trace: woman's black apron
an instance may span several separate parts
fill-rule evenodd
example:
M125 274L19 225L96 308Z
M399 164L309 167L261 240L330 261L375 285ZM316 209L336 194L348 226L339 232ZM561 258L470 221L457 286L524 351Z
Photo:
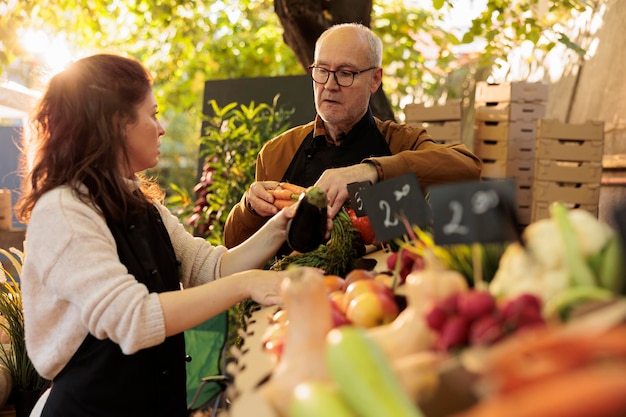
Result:
M327 145L325 136L313 137L313 131L306 137L294 156L282 180L306 187L312 186L326 169L350 166L361 163L365 158L392 155L389 147L383 136L378 129L370 110L366 114L351 130L348 134L343 137L340 146Z
M51 392L42 412L43 417L106 417L181 417L186 416L186 387L184 334L167 337L163 344L142 350L132 355L125 355L117 344L108 339L100 340L89 334L70 361L53 381ZM150 292L179 291L178 264L169 236L155 207L150 206L143 214L129 216L124 225L107 222L116 241L120 260L137 280L145 284Z

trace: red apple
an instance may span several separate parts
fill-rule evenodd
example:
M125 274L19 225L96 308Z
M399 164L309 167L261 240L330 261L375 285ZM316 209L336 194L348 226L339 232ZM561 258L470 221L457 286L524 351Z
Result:
M331 315L332 319L333 327L339 327L344 325L351 324L347 317L342 307L338 305L335 301L331 299L330 301L331 305Z
M346 287L346 281L341 277L337 275L324 275L323 280L325 285L328 293L335 291L344 291Z
M374 277L375 280L381 282L391 289L393 284L393 276L388 274L382 273L378 274Z
M345 278L346 288L353 282L361 280L373 280L375 275L373 272L365 269L353 269L352 271L348 272Z
M346 296L344 292L340 291L332 291L328 296L329 298L344 314L348 304L348 301Z
M369 291L358 295L350 301L346 312L346 316L351 323L368 328L392 322L398 315L398 308L393 299L382 293Z
M348 285L345 291L345 294L349 302L355 298L359 295L363 293L371 292L378 293L382 293L389 297L393 298L393 290L389 287L383 283L378 280L374 279L365 279L361 280L355 281Z

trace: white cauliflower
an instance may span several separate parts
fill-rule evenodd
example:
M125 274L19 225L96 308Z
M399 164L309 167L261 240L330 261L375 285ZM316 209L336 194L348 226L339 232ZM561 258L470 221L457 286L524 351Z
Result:
M585 258L594 255L602 250L610 239L615 233L613 229L608 225L599 221L594 215L587 211L582 209L573 209L568 212L570 221L574 227L578 242L580 246L581 253Z
M569 273L563 265L555 268L548 268L540 263L534 254L524 249L520 243L516 242L509 245L502 256L497 270L489 286L490 293L499 298L510 298L523 293L535 294L543 300L548 300L568 287Z
M562 235L555 221L551 219L543 219L532 223L525 228L523 235L524 247L518 242L510 244L505 251L500 260L499 266L489 286L490 291L496 296L507 298L524 292L534 294L541 297L545 301L562 292L570 286L570 275L565 257L565 249ZM586 259L602 250L615 233L611 227L598 221L596 217L586 210L578 209L572 209L567 212L575 233L582 257Z
M527 251L531 253L535 261L545 268L552 269L564 267L564 245L556 224L550 219L542 219L527 226L523 233L523 238Z
M530 251L540 264L551 269L563 267L565 262L563 238L555 222L551 219L542 219L528 225L524 231L523 238L528 251ZM572 209L568 211L568 216L575 232L582 256L587 258L601 251L615 232L609 226L598 221L595 216L586 210L578 209Z

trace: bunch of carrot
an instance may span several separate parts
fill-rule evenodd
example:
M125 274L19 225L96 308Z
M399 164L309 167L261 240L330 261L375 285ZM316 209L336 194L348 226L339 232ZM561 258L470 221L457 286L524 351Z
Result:
M285 182L281 182L277 188L269 190L268 191L274 198L273 205L279 209L283 209L284 208L292 205L297 202L300 197L306 190L305 188L291 183Z
M569 333L548 327L517 336L495 348L492 352L486 377L495 390L472 408L457 414L452 417L613 417L626 415L626 325L621 325L599 334Z

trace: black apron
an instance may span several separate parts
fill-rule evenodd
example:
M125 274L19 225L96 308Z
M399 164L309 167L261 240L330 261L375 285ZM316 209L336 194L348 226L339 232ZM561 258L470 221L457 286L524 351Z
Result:
M375 121L369 108L368 111L343 139L340 146L328 145L324 136L313 137L313 131L306 137L294 156L282 180L306 187L312 186L326 169L350 166L361 163L365 158L392 155L389 147L383 136L378 129Z
M108 339L100 340L89 334L70 361L53 381L52 388L41 416L86 417L182 417L187 415L186 404L185 343L183 333L166 338L163 344L142 350L132 355L124 355L117 344ZM146 285L150 292L179 291L178 264L169 236L155 207L150 206L143 214L129 216L124 226L109 221L108 225L116 241L120 260L137 279Z
M329 145L324 136L313 137L313 130L303 141L293 158L282 180L288 182L306 187L312 186L319 178L326 169L344 167L361 163L365 158L392 155L384 136L380 132L369 108L367 112L343 139L339 146ZM279 257L287 255L293 251L286 242L281 247L275 256Z

